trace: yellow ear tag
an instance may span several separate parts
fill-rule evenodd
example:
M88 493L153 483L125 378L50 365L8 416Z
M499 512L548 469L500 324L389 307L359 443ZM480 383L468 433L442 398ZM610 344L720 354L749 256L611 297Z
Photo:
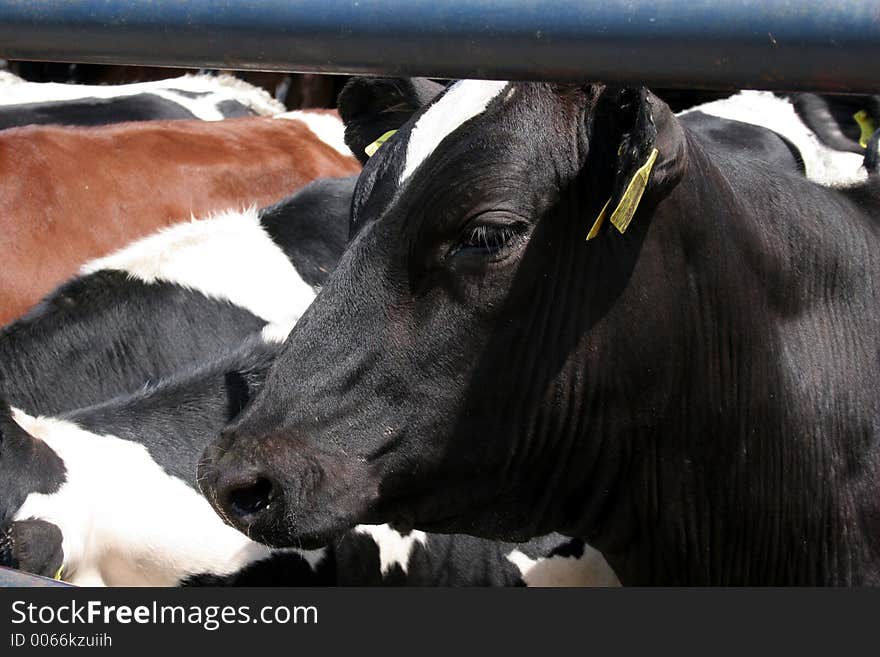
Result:
M877 125L865 110L861 110L854 114L853 118L860 128L861 132L859 140L859 145L863 148L867 148L869 139L877 129Z
M55 580L61 581L63 572L64 570L64 565L62 564L57 571L53 577L54 581Z
M612 224L616 227L621 234L626 231L636 211L645 190L653 167L659 154L658 149L654 148L643 166L637 170L630 181L610 219ZM597 236L606 218L611 199L609 198L595 221L588 234L586 240L591 240Z
M376 140L364 148L365 152L368 157L372 157L385 142L398 131L396 130L390 130L382 135Z
M589 241L595 238L598 234L600 229L604 222L607 215L607 211L611 201L611 197L606 202L601 211L590 230L585 241Z
M636 211L647 185L650 174L659 152L655 147L645 164L636 171L623 194L619 204L610 217L610 221L618 230L622 234L626 231Z

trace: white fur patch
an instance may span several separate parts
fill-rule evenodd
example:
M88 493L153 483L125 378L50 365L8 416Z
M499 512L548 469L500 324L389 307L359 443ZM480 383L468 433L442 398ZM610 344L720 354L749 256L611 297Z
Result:
M292 548L282 548L275 551L280 552L292 552L297 554L306 561L312 570L316 570L319 565L327 556L327 551L325 548L321 548L313 550L304 550Z
M443 140L468 120L484 112L490 102L504 90L508 82L502 81L464 80L456 83L420 117L412 129L407 146L405 165L400 177L401 184L432 154Z
M6 70L0 70L0 87L5 94L6 91L5 86L10 85L27 84L27 81L20 77Z
M557 556L533 559L519 550L512 550L506 558L519 569L523 580L528 587L603 587L620 586L620 582L600 552L586 544L581 558Z
M403 572L407 573L409 560L413 547L417 544L425 545L427 539L425 533L420 531L411 531L407 535L403 535L387 525L357 525L353 532L370 536L374 541L379 549L381 574L385 576L394 565L399 566Z
M274 118L289 120L297 120L303 122L315 136L341 154L348 157L354 156L346 145L344 139L344 124L338 117L331 114L298 110L279 114Z
M863 167L863 156L853 153L838 151L823 144L813 131L806 126L797 114L790 100L776 96L772 92L747 90L728 98L710 102L681 112L679 116L695 111L726 119L738 121L767 128L785 137L799 149L803 157L808 178L820 184L838 186L851 184L867 180L867 173Z
M66 580L79 585L136 585L171 586L192 573L228 574L270 555L269 549L252 541L224 523L201 495L181 480L169 475L152 459L144 446L108 435L93 434L70 422L49 418L35 418L14 409L14 420L34 437L44 441L63 460L67 473L67 481L54 494L31 493L16 514L15 519L36 517L56 524L62 530Z
M204 120L220 120L224 116L216 109L219 103L225 101L236 101L249 108L257 115L270 116L285 111L284 105L270 96L266 91L229 75L210 76L206 75L189 75L163 80L121 85L77 85L58 83L39 83L25 81L10 73L0 77L0 105L13 105L27 103L58 102L89 98L108 99L150 93L172 101L190 111L197 118ZM174 93L174 89L208 95L194 98Z
M269 323L264 326L261 332L261 336L264 341L270 343L283 344L286 340L296 321L283 323Z
M89 262L81 270L82 275L108 269L122 271L147 283L159 280L175 283L198 291L210 297L226 300L248 310L268 322L266 338L277 340L286 335L315 297L315 292L299 275L287 257L263 229L257 211L253 208L240 212L230 211L205 219L182 222L133 243L114 254Z

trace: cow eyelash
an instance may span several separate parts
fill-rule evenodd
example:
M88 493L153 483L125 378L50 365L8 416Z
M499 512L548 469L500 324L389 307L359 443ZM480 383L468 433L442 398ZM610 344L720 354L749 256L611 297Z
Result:
M495 255L501 252L524 233L524 225L517 223L500 224L496 223L481 223L467 228L462 238L453 250L452 255L463 252L468 253Z

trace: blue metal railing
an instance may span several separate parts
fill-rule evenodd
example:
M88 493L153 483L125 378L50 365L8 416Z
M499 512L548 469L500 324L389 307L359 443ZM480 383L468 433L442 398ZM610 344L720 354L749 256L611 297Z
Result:
M399 0L37 0L0 0L0 56L11 59L349 73L585 81L643 82L662 87L809 89L823 91L880 92L880 0Z

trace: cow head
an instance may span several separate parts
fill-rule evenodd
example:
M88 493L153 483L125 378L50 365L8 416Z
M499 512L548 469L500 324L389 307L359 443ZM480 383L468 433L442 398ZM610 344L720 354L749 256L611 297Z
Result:
M65 480L65 470L63 462L49 446L27 433L14 419L12 410L5 400L0 400L0 529L5 529L31 493L49 494L58 490Z
M352 201L352 242L325 288L291 333L260 394L205 455L200 471L203 489L222 516L254 538L275 545L317 545L357 523L390 522L396 526L518 540L552 530L582 533L583 517L600 518L625 460L626 441L612 441L640 422L665 388L648 381L638 398L622 403L617 391L645 378L646 369L659 377L676 353L667 347L676 309L645 303L667 275L655 260L643 266L638 258L657 203L670 193L686 168L686 139L668 107L644 89L462 81L426 105L407 87L383 81L355 80L341 97L341 114L349 119L348 142L354 153L395 126L398 130L366 163ZM612 225L613 216L632 219L624 234ZM401 107L411 112L405 122L387 116ZM587 499L591 508L575 507L573 500Z
M53 524L37 518L12 522L8 530L0 536L0 566L10 567L45 577L60 577L63 563L63 538L61 530Z

